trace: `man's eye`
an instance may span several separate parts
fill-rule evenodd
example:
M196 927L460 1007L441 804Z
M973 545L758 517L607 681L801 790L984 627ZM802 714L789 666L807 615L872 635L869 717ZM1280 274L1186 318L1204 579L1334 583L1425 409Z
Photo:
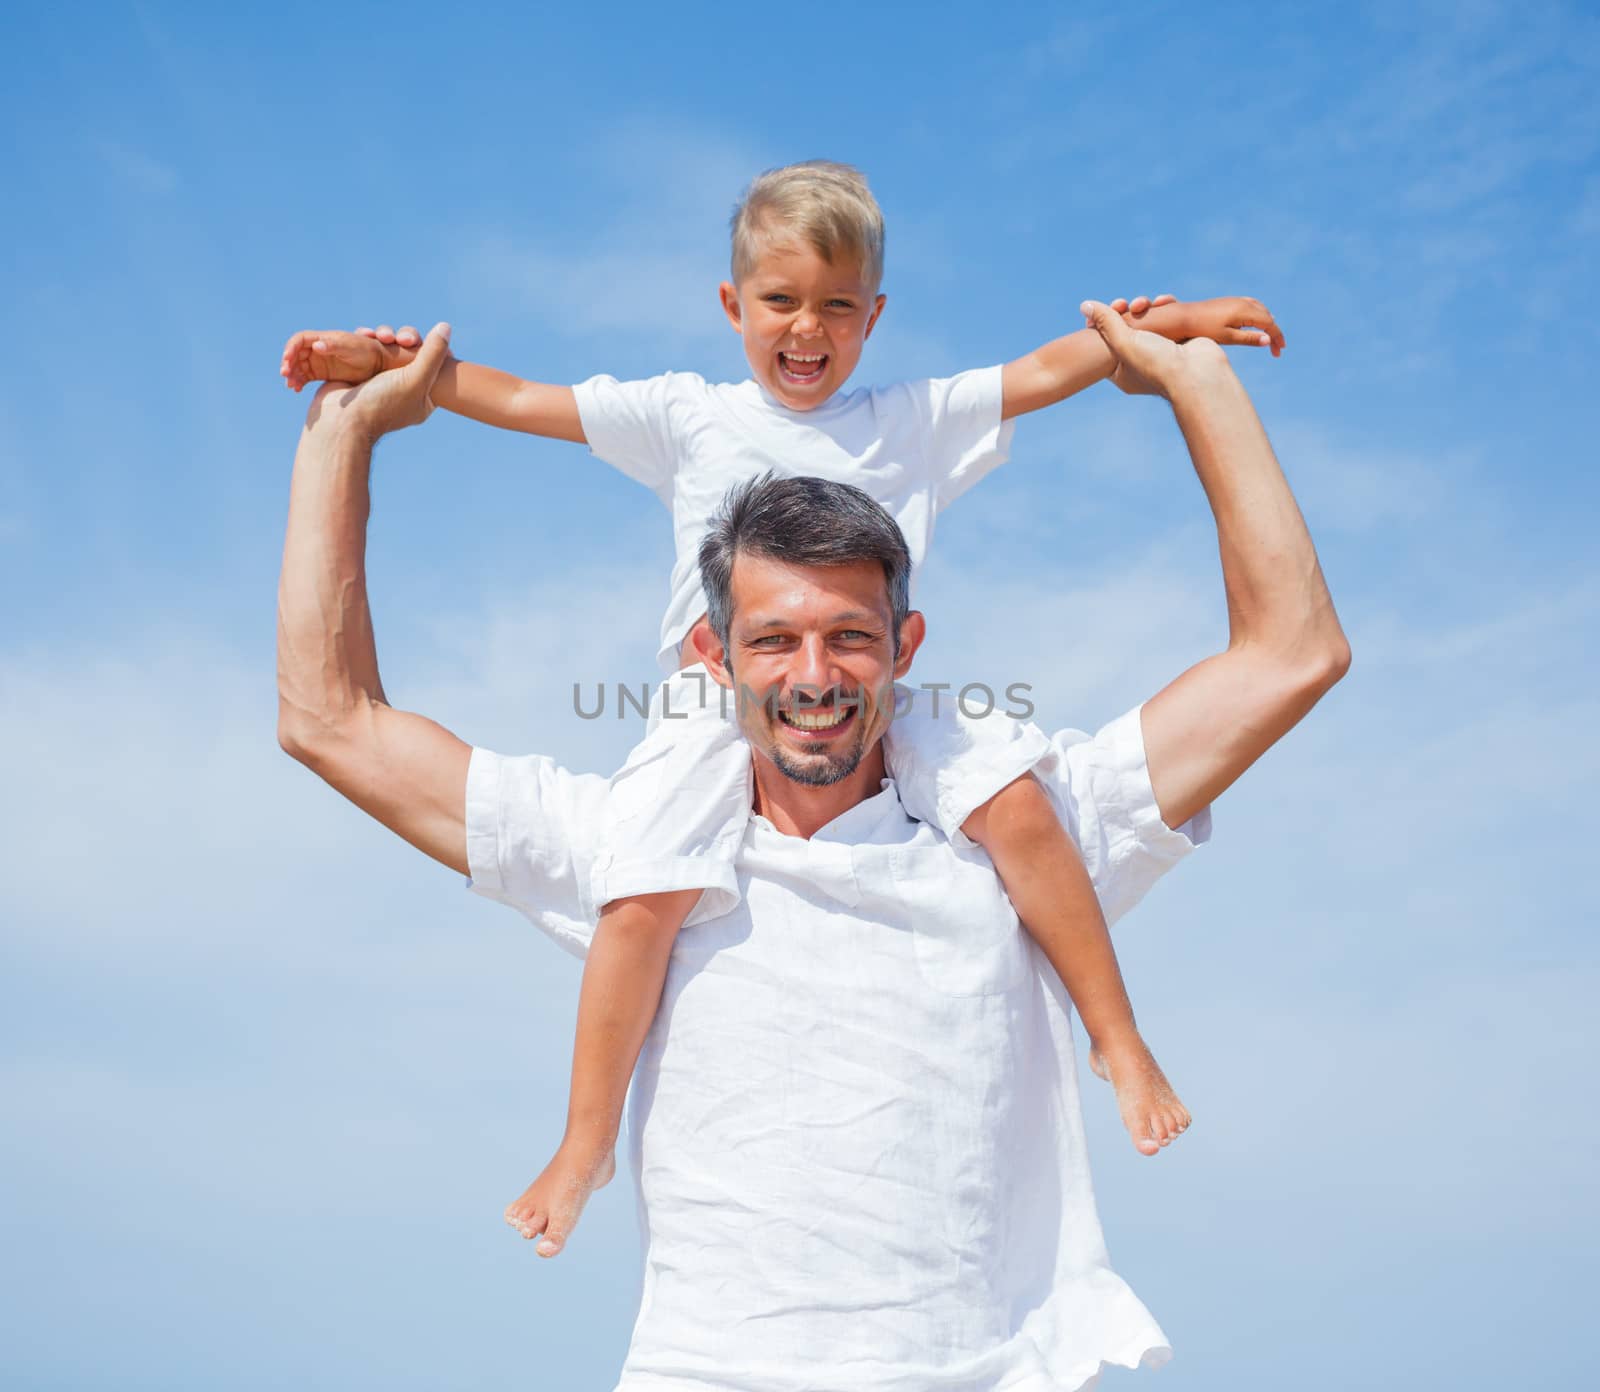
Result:
M859 630L847 630L841 636L847 639L856 640L864 639L870 641L873 635L865 631Z

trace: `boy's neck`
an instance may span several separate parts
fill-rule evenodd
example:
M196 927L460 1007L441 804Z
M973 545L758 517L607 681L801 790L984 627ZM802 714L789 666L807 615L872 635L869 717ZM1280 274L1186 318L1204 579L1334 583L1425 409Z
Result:
M842 383L824 400L802 407L788 405L772 393L759 379L752 375L748 380L756 386L764 402L770 406L797 415L809 415L814 414L833 404L844 393L846 384Z

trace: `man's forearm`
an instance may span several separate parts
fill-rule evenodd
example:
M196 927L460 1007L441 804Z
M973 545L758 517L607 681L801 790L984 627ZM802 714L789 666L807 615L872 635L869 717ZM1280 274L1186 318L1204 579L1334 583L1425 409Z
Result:
M1230 627L1228 648L1190 666L1140 707L1140 726L1150 784L1164 824L1177 830L1203 811L1298 721L1347 670L1351 658L1309 534L1250 400L1230 368L1223 348L1207 333L1195 334L1183 345L1131 329L1110 306L1086 300L1082 310L1121 364L1115 380L1130 393L1158 392L1170 401L1216 521ZM1255 316L1255 302L1244 302L1244 311Z
M1247 642L1260 645L1283 657L1317 663L1338 658L1347 648L1310 534L1253 406L1220 347L1203 359L1204 371L1171 395L1173 410L1216 520L1230 626L1230 647Z
M1179 828L1208 806L1312 709L1350 665L1350 651L1339 623L1309 533L1251 403L1218 346L1189 344L1193 369L1168 394L1216 521L1229 621L1228 648L1195 664L1143 704L1140 720L1151 787L1166 826Z
M382 690L366 586L365 559L372 443L379 436L420 423L428 414L426 395L448 347L449 325L440 324L427 337L415 363L353 386L328 384L316 394L296 451L279 594L278 651L279 741L283 748L343 795L415 846L461 874L469 873L465 821L465 793L472 749L443 727L421 715L391 709Z
M306 744L339 725L369 700L383 701L365 575L366 534L370 507L369 480L372 448L370 440L348 423L330 420L304 428L295 458L279 594L278 642L279 733L286 747Z

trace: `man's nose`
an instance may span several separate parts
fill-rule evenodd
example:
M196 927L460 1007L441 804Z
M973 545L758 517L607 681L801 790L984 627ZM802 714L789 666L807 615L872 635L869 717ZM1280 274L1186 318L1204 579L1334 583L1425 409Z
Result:
M803 640L795 654L795 659L790 669L790 681L795 688L804 688L802 695L804 699L814 699L834 685L838 679L838 672L827 644L819 634Z

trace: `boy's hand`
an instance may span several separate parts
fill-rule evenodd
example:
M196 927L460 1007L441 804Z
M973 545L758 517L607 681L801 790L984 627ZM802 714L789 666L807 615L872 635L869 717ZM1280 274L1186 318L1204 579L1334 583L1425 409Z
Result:
M1187 382L1215 376L1218 371L1227 372L1226 356L1215 343L1199 336L1183 345L1157 333L1130 327L1127 314L1115 312L1111 306L1087 300L1080 307L1088 327L1097 331L1119 364L1108 379L1125 393L1159 395L1170 399L1174 390Z
M405 366L414 359L422 340L413 328L402 330L410 342L398 342L392 330L385 326L379 331L361 329L354 333L339 331L302 331L291 336L285 346L279 371L289 388L298 392L309 382L322 381L362 382L383 371Z
M1110 302L1110 306L1114 311L1120 314L1127 320L1143 316L1151 308L1176 303L1176 297L1168 292L1154 297L1141 296L1135 297L1131 303L1125 298L1119 297Z
M374 329L363 327L356 329L358 334L375 339L385 345L398 345L404 348L416 348L423 342L423 336L414 326L406 325L396 332L386 323Z
M1121 299L1111 302L1110 308L1121 315L1131 327L1149 329L1180 342L1197 337L1205 337L1223 345L1270 347L1273 357L1279 356L1286 345L1285 337L1270 311L1254 297L1226 297L1183 303L1178 311L1169 311L1176 319L1164 319L1160 322L1143 322L1150 308L1174 301L1172 296L1161 296L1143 306L1138 299L1130 305Z
M375 374L374 378L356 385L335 379L322 385L308 417L308 426L321 423L324 417L347 419L372 442L387 434L423 422L433 411L431 392L440 370L449 357L450 325L442 322L431 331L421 348L413 356L415 361L400 370Z

